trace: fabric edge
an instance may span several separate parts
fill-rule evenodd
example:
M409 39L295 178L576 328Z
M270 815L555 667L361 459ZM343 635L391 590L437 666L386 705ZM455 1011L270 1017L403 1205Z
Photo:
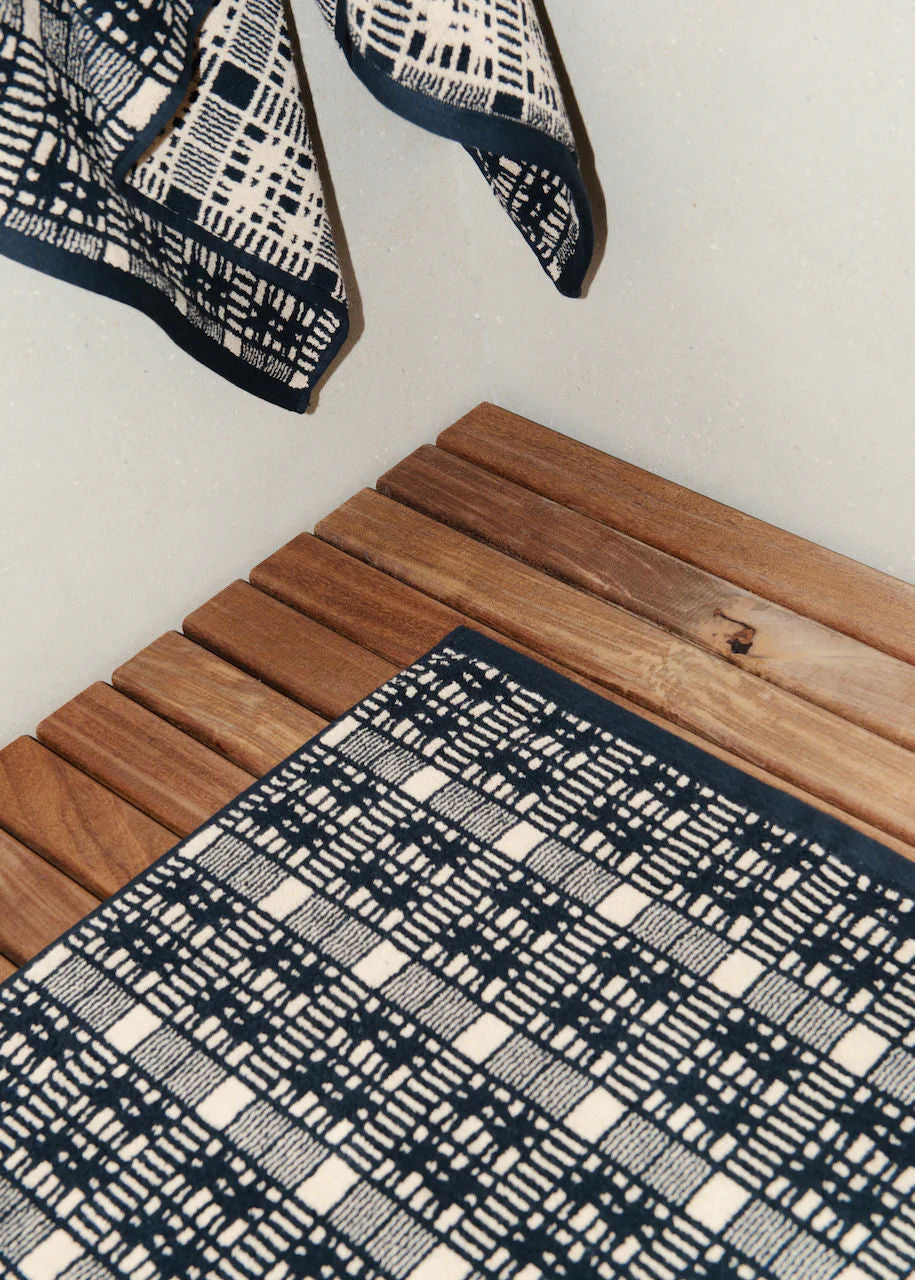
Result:
M640 737L642 742L672 754L668 756L674 764L705 770L715 785L752 808L762 801L774 805L777 815L814 841L836 839L844 843L835 856L847 858L865 872L883 876L904 891L915 891L915 865L890 848L788 794L754 778L581 685L540 662L469 627L458 626L376 688L380 688L401 678L407 671L449 647L458 648L471 657L486 661L548 696L561 699L568 708L615 733ZM136 881L175 855L176 851L215 824L235 806L239 797L286 766L307 746L321 741L334 727L372 694L372 690L313 735L185 836L180 838L146 867L16 970L0 987L27 975L29 969L80 927L131 891Z
M456 108L398 84L364 58L353 46L343 15L345 5L339 5L335 34L352 71L378 101L404 119L437 135L458 142L469 150L474 148L555 171L569 189L579 217L580 234L573 254L555 285L563 296L579 297L594 253L594 228L590 200L574 152L531 126L475 111Z
M349 321L346 306L328 296L320 302L340 318L340 326L316 366L307 388L296 390L232 356L223 345L207 337L204 331L191 324L160 291L139 278L99 260L85 258L5 228L0 228L0 254L43 273L130 306L144 314L160 327L185 353L235 386L279 407L301 413L307 410L313 392L348 337ZM279 282L296 296L306 301L316 301L316 291L310 286L303 289L292 276Z
M615 703L524 654L467 627L458 627L439 643L462 646L468 654L489 661L532 686L537 691L560 700L573 711L622 736L631 736L685 770L696 770L702 778L748 807L762 809L813 841L832 843L837 857L848 857L863 871L885 877L907 892L915 891L915 862L850 826L782 790L752 776Z
M308 376L308 386L296 390L233 355L183 316L165 295L138 276L5 227L0 227L0 254L53 277L130 306L149 317L187 355L234 386L280 408L302 414L308 409L313 393L350 335L348 305L319 289L234 248L163 205L157 205L139 192L129 191L125 198L177 233L210 246L215 252L304 301L333 313L340 325ZM124 192L127 172L141 158L180 109L191 85L195 64L195 48L202 25L213 5L213 0L195 0L186 25L182 73L149 122L120 155L112 171L113 185Z

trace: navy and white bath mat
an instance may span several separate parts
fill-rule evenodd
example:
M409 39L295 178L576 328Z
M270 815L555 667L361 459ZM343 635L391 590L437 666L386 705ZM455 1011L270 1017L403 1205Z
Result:
M150 314L186 350L239 385L281 405L300 410L347 334L346 298L307 121L283 0L30 0L10 0L0 7L0 252L60 277L130 303ZM383 102L416 123L464 143L560 291L578 294L593 249L590 214L561 93L531 0L317 0L354 70Z
M0 988L0 1267L22 1280L195 1280L497 1280L736 1277L742 1280L904 1280L915 1267L915 868L896 854L711 758L508 649L462 629L356 706Z

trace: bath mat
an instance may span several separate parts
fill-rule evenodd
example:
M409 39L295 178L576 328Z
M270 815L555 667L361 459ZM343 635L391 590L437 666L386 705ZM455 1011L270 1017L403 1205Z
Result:
M915 868L894 852L736 771L508 648L461 628L334 723L0 987L0 1267L25 1280L224 1277L228 1280L551 1280L555 1277L739 1277L743 1280L903 1280L915 1265Z

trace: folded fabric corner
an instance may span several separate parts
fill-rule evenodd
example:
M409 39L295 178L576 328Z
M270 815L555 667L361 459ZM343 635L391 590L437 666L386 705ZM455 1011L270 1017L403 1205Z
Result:
M580 171L573 134L562 92L532 0L480 0L458 6L446 0L317 0L354 72L381 102L411 122L463 144L560 293L578 297L593 255L594 241L590 202Z
M0 22L0 251L43 271L129 303L150 315L184 350L237 385L289 409L305 410L311 390L339 349L347 330L345 294L307 125L281 0L212 6L189 0L99 11L57 0L39 0L31 5L10 5Z
M307 119L282 0L175 0L130 8L51 0L17 0L0 11L0 252L50 274L133 305L148 314L188 353L235 384L282 407L301 411L348 334L346 295ZM529 0L480 0L457 7L442 0L318 1L354 71L382 101L409 120L463 143L561 292L577 295L592 252L591 219L566 112L537 18Z

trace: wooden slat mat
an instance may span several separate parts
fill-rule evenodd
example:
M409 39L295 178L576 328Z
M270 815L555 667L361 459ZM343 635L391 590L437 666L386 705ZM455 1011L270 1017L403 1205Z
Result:
M470 625L522 650L705 749L915 858L915 589L489 404L483 404L322 520L313 535L303 533L189 615L180 634L170 631L42 722L34 739L22 737L0 752L0 980L335 717L459 625Z

